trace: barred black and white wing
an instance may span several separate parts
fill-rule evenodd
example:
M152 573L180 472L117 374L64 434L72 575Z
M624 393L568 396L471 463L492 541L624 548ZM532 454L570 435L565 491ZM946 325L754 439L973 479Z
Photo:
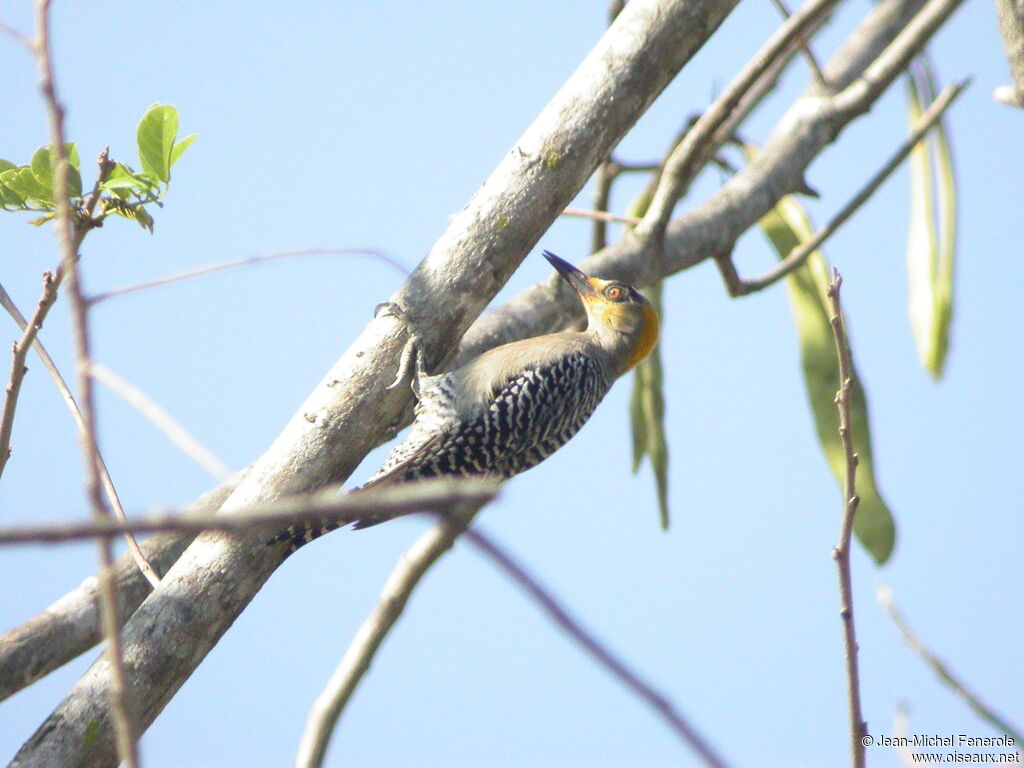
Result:
M395 448L383 466L364 486L442 476L478 476L508 478L535 466L564 445L586 422L610 387L601 363L580 351L543 364L525 368L496 387L488 406L468 416L461 415L455 407L456 394L451 380L444 375L423 392L412 431L407 440Z

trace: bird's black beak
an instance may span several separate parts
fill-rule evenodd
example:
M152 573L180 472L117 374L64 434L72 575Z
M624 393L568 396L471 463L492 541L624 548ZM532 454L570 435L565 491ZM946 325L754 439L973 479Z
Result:
M595 290L591 282L591 278L565 260L550 252L545 250L543 255L568 284L578 293L585 304L595 295Z

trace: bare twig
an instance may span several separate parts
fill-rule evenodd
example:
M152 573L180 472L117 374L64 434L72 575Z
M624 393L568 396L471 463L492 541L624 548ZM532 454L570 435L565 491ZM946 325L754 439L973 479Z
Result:
M33 342L33 346L58 389L75 422L80 434L84 434L85 426L81 411L66 381L40 340L36 338ZM133 534L127 532L124 537L127 543L131 557L134 559L140 571L153 587L159 584L159 578L154 568L148 560ZM98 466L105 493L116 517L123 520L125 513L111 476L101 453L97 450ZM0 302L23 331L29 326L24 317L4 288L0 284ZM97 189L106 174L105 151L100 158L100 176L97 182ZM60 272L53 280L56 285L61 277ZM87 205L87 212L92 209Z
M970 707L979 717L987 722L999 732L1012 738L1016 743L1019 750L1024 751L1024 732L1012 725L997 713L968 688L958 676L920 640L910 628L894 600L893 590L888 585L882 584L878 589L876 594L878 600L898 629L907 645L930 667L937 677Z
M343 711L359 683L369 668L382 642L400 617L411 594L427 571L451 548L455 540L478 512L480 504L464 506L426 532L402 555L386 582L372 611L360 627L327 684L312 706L299 746L295 762L296 768L319 768L322 764L332 734Z
M648 683L582 626L557 600L554 596L488 536L471 526L463 534L464 538L494 562L542 608L554 622L574 640L592 657L628 689L659 714L680 738L698 754L705 764L714 768L724 768L726 763L676 709L670 700Z
M786 56L788 50L818 24L837 0L812 0L784 22L690 129L666 160L660 180L644 220L637 228L637 235L643 240L661 240L676 203L685 193L694 177L709 157L713 156L720 146L713 139L747 93L772 70L773 64Z
M24 333L14 347L12 367L0 421L0 475L10 454L10 439L20 386L27 370L25 363L29 349L35 344L38 351L42 348L36 338L50 309L55 301L65 274L65 265L62 259L55 274L48 271L43 274L43 292L30 323L28 323L4 288L0 284L0 303L15 320ZM99 171L95 186L82 209L82 225L74 226L72 251L76 252L90 228L92 215L100 197L102 184L111 170L105 149L98 159ZM34 52L36 44L29 42L30 47ZM76 404L72 409L73 413L78 411Z
M316 256L356 255L373 257L389 265L404 275L409 275L409 269L399 261L385 252L371 249L327 248L311 248L298 250L269 253L243 259L215 263L148 281L118 288L92 295L87 299L91 306L116 297L212 274L226 270L254 265L276 260Z
M612 214L604 210L588 210L572 208L565 208L562 213L563 216L585 218L607 223L618 223L635 225L639 223L639 219L632 217Z
M24 47L31 53L35 53L35 46L32 40L15 28L0 20L0 32L9 36Z
M148 420L178 448L219 481L225 480L232 475L232 471L216 456L197 440L164 409L134 385L105 366L94 362L90 366L91 375L133 407Z
M40 87L47 109L51 132L56 210L56 229L63 270L67 274L72 313L79 378L81 410L85 428L82 438L86 475L86 492L96 520L110 519L110 512L105 503L98 467L99 461L96 439L92 384L88 369L90 356L86 305L77 269L77 243L68 185L68 164L63 127L64 112L56 94L49 40L49 0L36 0L36 36L35 47L40 79ZM128 768L137 768L139 759L133 713L126 680L112 575L114 558L111 538L98 539L101 612L108 661L111 672L108 690L119 759Z
M551 619L601 665L664 719L684 742L694 749L705 763L713 768L723 768L726 764L675 708L670 701L642 678L591 633L543 586L500 546L477 528L468 527L479 509L478 505L465 507L427 532L402 556L388 579L370 616L364 621L324 690L314 703L303 734L295 764L297 768L318 768L322 765L330 737L343 710L376 654L382 641L400 617L410 596L424 575L461 535L486 556L493 561L545 611Z
M13 427L15 412L22 382L27 371L26 357L41 327L45 317L56 298L58 285L51 272L47 271L43 273L43 291L30 322L24 325L22 337L13 346L12 364L0 419L0 473L1 475L11 454L10 440Z
M805 35L799 41L800 48L806 59L810 68L815 81L821 88L827 88L827 81ZM784 18L788 19L792 14L784 0L771 0Z
M759 277L748 280L741 279L736 272L730 256L726 255L718 260L730 296L743 296L766 288L802 266L810 256L858 210L902 163L916 145L945 113L970 81L966 80L958 84L947 86L923 114L914 130L878 171L843 207L828 223L816 231L811 238L795 248L775 266Z
M20 625L0 635L0 701L8 697L43 677L97 644L101 639L97 579L91 575L78 586ZM114 576L119 620L124 623L151 592L150 586L131 555L126 553L115 563ZM149 537L141 543L146 559L159 574L166 573L195 537L195 533L167 532ZM229 481L206 493L183 511L185 515L201 512L216 512L247 470L242 470Z
M659 163L627 163L610 158L600 164L594 175L593 208L598 212L609 212L611 188L616 179L624 173L657 172L661 167ZM594 220L590 252L594 253L606 247L607 243L607 223L616 219L605 219L587 215ZM569 212L575 209L566 209L562 215L580 215ZM620 223L637 223L629 221Z
M852 365L840 300L841 275L833 268L833 279L827 290L830 312L830 321L834 337L838 361L840 386L835 398L839 416L839 432L845 456L844 505L839 540L832 553L838 569L840 586L840 614L843 623L850 726L850 749L853 768L865 768L865 755L863 739L867 732L861 709L856 633L854 620L850 555L850 546L854 520L859 500L855 488L858 458L854 451L852 436L850 432L850 397L853 385Z
M342 486L331 486L312 493L284 497L273 502L253 505L222 516L208 510L196 512L168 511L118 520L109 518L87 521L0 527L0 544L64 543L93 538L102 538L128 531L140 533L217 531L243 533L255 529L282 529L290 525L321 519L343 525L370 517L388 519L423 511L448 511L455 505L482 504L495 496L499 487L495 481L459 478L425 480L393 486L382 486L342 495Z
M598 211L608 212L610 205L611 188L616 176L616 167L613 160L609 158L600 164L594 174L593 208ZM590 253L598 252L607 246L607 222L595 217L593 221L591 240Z

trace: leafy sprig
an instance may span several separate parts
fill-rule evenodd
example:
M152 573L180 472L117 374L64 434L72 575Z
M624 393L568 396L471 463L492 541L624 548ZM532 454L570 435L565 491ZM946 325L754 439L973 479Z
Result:
M100 224L109 214L132 220L152 233L154 221L147 205L162 206L160 200L169 188L171 169L195 139L195 133L177 141L178 113L174 105L154 104L141 119L136 134L138 156L142 171L137 171L124 163L115 161L107 174L88 193L83 193L78 149L74 143L66 144L65 151L68 161L68 189L73 207L81 215L86 201L93 193L99 193L99 204L91 218L93 226ZM54 159L51 146L43 146L35 152L29 164L20 166L0 158L0 202L4 210L39 212L42 216L29 222L38 226L54 218L56 207L54 184Z

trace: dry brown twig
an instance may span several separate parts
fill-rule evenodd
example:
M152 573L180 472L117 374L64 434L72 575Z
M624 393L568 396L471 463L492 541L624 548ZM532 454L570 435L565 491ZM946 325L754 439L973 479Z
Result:
M47 314L56 299L58 283L50 271L45 271L43 275L43 285L42 294L30 321L24 324L21 338L14 343L12 351L12 364L0 419L0 474L1 476L11 453L10 443L16 409L22 383L27 370L26 359Z
M74 331L82 417L85 427L82 439L86 476L86 493L96 520L109 519L111 514L102 491L97 447L92 383L88 368L91 359L86 306L77 267L77 245L68 184L68 163L63 126L64 112L56 94L49 38L49 0L36 0L36 40L34 45L39 69L40 87L48 114L54 163L54 190L56 205L56 231L63 269L67 276ZM117 616L112 569L114 560L112 540L107 536L98 540L101 611L107 659L111 672L108 692L119 761L129 768L137 768L139 761L134 714L124 670L123 653Z
M840 614L843 625L850 726L850 748L853 768L865 768L865 745L863 740L868 731L861 710L857 640L854 620L850 550L854 519L859 501L855 488L856 472L858 461L850 431L850 398L853 386L852 365L840 298L842 279L837 270L833 269L833 279L827 290L830 313L830 322L833 333L838 361L840 387L834 398L839 415L839 432L845 456L844 503L839 540L832 553L838 569L840 588Z
M0 528L0 544L48 543L53 544L107 537L124 532L169 532L192 533L215 531L237 534L266 529L275 530L312 520L348 524L370 516L389 519L425 510L447 512L455 505L480 504L490 500L497 493L498 485L495 481L460 478L447 478L364 490L344 495L342 486L329 486L312 493L295 495L237 510L230 516L220 516L214 511L164 511L117 520L112 518L15 526Z
M84 433L85 425L82 414L74 397L63 376L40 340L35 338L32 344L44 366L47 370L73 418L80 434ZM143 577L154 587L159 584L159 577L133 534L127 532L124 537L129 549L129 555L134 561ZM97 450L98 467L106 496L117 518L123 520L125 513L111 476L101 452ZM29 324L1 284L0 286L0 302L23 331L27 330ZM105 153L102 153L100 163L101 169L97 184L101 183L105 170ZM58 274L53 281L56 286L62 274L58 269ZM5 412L8 403L5 399ZM25 371L22 367L22 377Z

